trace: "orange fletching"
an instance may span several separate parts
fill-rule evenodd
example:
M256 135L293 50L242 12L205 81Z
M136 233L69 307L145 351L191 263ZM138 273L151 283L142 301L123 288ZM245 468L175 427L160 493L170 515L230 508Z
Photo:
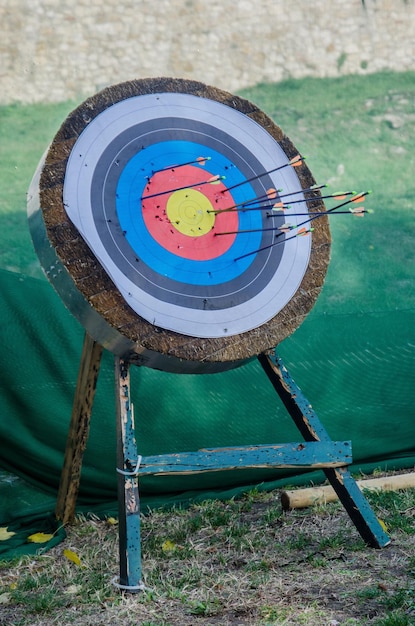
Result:
M294 167L297 167L301 165L302 163L302 158L299 154L297 155L291 159L289 163Z
M358 217L364 217L365 211L364 207L357 207L350 210L352 214Z

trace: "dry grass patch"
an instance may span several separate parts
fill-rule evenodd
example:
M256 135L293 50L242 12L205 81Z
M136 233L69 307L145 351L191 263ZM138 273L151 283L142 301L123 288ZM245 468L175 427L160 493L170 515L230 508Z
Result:
M374 550L366 547L339 503L300 511L282 512L277 493L252 492L239 499L225 502L209 501L186 510L156 511L142 518L143 561L146 591L135 595L119 593L111 582L118 572L118 537L116 525L107 520L78 518L69 530L65 543L36 558L27 558L1 566L2 582L0 593L0 625L33 626L69 625L184 626L306 625L310 626L351 625L404 626L415 624L415 529L413 523L415 508L415 490L390 494L370 494L372 504L380 517L386 521L392 536L392 545L382 550ZM80 557L80 565L67 558L63 550L68 550Z

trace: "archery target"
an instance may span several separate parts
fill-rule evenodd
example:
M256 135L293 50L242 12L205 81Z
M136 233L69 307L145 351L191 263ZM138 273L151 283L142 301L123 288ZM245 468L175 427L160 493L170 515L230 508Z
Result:
M155 326L192 337L211 338L237 335L261 326L280 312L297 292L309 264L312 236L288 238L275 229L288 220L295 228L304 218L289 215L308 211L298 176L281 146L261 125L240 111L208 98L183 93L163 92L129 97L106 108L87 124L74 144L67 163L63 188L63 203L67 214L128 304L137 314ZM266 194L270 189L281 190L304 202L276 215ZM283 200L289 204L290 195Z

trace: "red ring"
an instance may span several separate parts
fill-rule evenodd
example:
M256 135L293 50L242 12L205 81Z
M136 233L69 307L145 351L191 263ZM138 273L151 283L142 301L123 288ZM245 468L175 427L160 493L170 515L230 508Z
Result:
M176 255L187 259L203 261L219 257L225 253L233 244L237 234L216 236L215 232L235 232L238 227L238 217L237 210L216 214L214 226L207 234L193 237L180 233L170 221L167 216L166 205L171 193L178 189L189 188L195 189L204 195L209 201L213 210L222 210L232 207L235 203L231 194L226 188L222 181L208 182L215 174L191 165L156 173L150 179L143 194L142 207L143 220L150 234L164 249ZM146 195L153 196L146 199Z

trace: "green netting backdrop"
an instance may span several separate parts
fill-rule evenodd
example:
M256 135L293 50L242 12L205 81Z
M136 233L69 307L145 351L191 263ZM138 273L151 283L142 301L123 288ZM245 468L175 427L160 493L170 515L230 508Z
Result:
M368 218L332 221L333 252L326 283L316 306L296 333L277 348L280 355L334 440L352 439L355 470L409 468L415 464L414 388L415 338L414 226L412 209L400 207L397 200L393 234L390 229L390 213L378 210ZM0 284L1 351L0 364L0 524L18 524L20 520L53 511L62 464L83 338L83 329L68 312L39 269L26 223L24 199L30 177L16 190L22 201L18 210L1 215L0 241L13 230L13 249L1 255ZM191 450L206 447L299 441L300 437L257 361L232 371L213 375L189 375L169 374L144 368L132 368L132 387L139 451L142 455ZM99 378L89 440L83 463L79 510L109 512L116 510L115 419L113 357L106 352ZM193 476L142 478L141 489L144 504L154 506L198 498L229 496L253 484L267 488L322 479L320 474L297 476L295 471L246 470ZM11 268L10 253L17 261ZM32 158L32 173L38 162Z

